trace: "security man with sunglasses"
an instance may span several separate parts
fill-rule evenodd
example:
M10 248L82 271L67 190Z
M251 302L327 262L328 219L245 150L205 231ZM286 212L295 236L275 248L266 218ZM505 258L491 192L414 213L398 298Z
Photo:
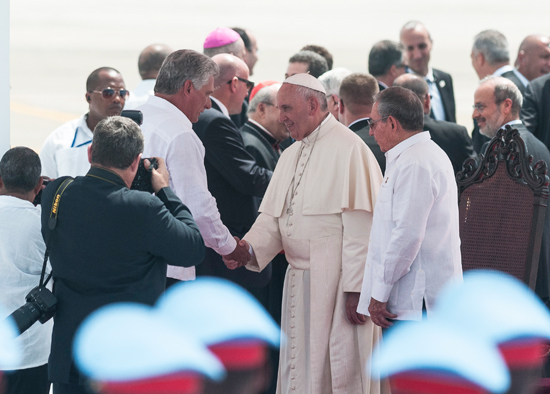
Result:
M92 140L93 130L100 121L110 116L119 116L130 93L125 88L124 81L119 71L110 67L102 67L93 71L87 79L85 99L89 104L89 112L81 117L65 123L48 136L41 149L40 156L42 167L42 175L54 178L62 176L76 176L85 175L90 167L87 156L87 149Z

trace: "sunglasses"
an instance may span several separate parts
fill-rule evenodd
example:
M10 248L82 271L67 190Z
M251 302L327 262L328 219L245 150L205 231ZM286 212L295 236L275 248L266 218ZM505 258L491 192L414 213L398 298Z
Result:
M367 122L370 128L373 129L378 122L383 121L389 118L389 116L376 120L374 120L370 118L367 119Z
M236 78L240 81L246 84L247 88L249 92L254 88L255 84L255 83L246 79L237 76L233 77ZM230 85L233 80L233 79L227 82Z
M130 93L129 91L124 89L118 90L118 91L111 88L106 88L101 91L92 91L92 93L100 93L104 99L110 99L114 97L117 93L120 95L121 99L125 100L129 95Z

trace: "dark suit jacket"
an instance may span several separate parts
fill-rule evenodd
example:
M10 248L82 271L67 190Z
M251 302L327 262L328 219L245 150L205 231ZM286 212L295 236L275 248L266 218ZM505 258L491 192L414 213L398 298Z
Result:
M548 308L550 308L550 209L547 209L546 212L541 247L535 292ZM546 146L539 140L531 134L523 124L520 124L511 126L518 130L522 139L524 140L528 155L533 155L532 165L541 160L545 161L548 165L550 162L550 153ZM487 149L488 143L483 146L483 153Z
M201 262L205 251L204 242L190 212L169 188L162 189L156 197L148 193L129 190L122 179L115 173L93 166L85 177L77 177L65 191L60 202L57 226L52 232L48 227L48 221L55 191L66 177L55 180L42 192L42 231L45 241L49 246L54 284L54 293L59 301L57 312L54 318L51 355L49 361L49 377L54 382L68 383L72 361L72 344L74 333L84 318L99 307L116 302L136 302L153 305L165 288L167 264L179 266L192 266Z
M205 148L205 167L207 175L208 189L216 200L221 219L232 235L242 238L251 227L258 214L254 197L263 197L272 175L272 171L259 166L254 159L245 149L242 136L234 123L223 114L217 105L213 101L212 108L205 111L200 115L198 122L193 125L194 130L201 140ZM220 256L212 250L207 248L205 260L197 269L197 275L206 275L222 277L235 282L245 287L250 286L264 287L268 282L271 274L269 269L257 273L250 271L243 267L236 270L227 269Z
M379 82L378 83L380 93L382 90L386 89L386 87Z
M453 166L455 174L461 170L463 162L467 159L475 157L475 153L473 148L472 141L468 133L466 128L455 123L435 120L426 115L424 116L424 129L429 131L433 141L446 152Z
M362 119L348 127L353 131L365 142L372 152L377 160L381 170L384 175L386 164L386 159L385 155L381 150L379 146L374 137L369 135L370 128L366 119Z
M550 73L530 82L525 92L523 105L520 116L525 125L525 127L547 146L550 148Z
M433 69L434 80L441 97L441 98L445 112L446 119L447 121L456 123L456 110L454 94L453 84L451 75L440 70Z
M243 102L242 106L241 113L233 115L230 115L230 118L238 129L239 128L248 120L248 111L249 103L247 102L248 98Z
M518 88L523 96L525 94L525 90L526 88L521 81L512 70L502 74L501 77L507 78L508 79L514 83Z

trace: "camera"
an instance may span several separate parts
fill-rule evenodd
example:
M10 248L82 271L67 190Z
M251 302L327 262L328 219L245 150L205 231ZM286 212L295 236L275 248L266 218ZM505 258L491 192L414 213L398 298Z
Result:
M26 297L26 304L13 312L10 316L12 317L16 324L20 334L24 332L29 328L37 321L39 321L43 324L54 316L58 302L57 298L53 294L49 289L43 286L37 286L28 293Z
M34 206L42 204L41 203L41 198L43 190L44 189L41 189L33 201ZM43 184L45 188L51 181L49 178L43 176Z
M145 191L150 193L154 193L151 182L151 176L152 170L158 168L158 162L156 158L147 158L150 162L149 170L145 169L144 162L145 158L142 158L139 163L138 169L135 177L130 188L134 190Z

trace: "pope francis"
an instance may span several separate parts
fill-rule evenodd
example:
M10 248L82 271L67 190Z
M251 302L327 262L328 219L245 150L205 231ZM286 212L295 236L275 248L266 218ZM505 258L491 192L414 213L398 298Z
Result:
M230 269L245 264L249 270L261 271L283 248L289 264L284 287L282 311L282 327L287 339L281 346L277 393L322 394L380 393L380 383L370 377L365 364L382 332L368 318L356 312L361 287L376 196L382 181L382 175L376 159L365 143L354 133L337 121L328 111L325 90L317 79L307 74L297 74L285 80L277 95L277 104L280 110L280 122L284 123L292 136L297 142L284 151L280 158L259 210L260 214L252 228L242 239L248 243L253 258L248 262L225 261Z

